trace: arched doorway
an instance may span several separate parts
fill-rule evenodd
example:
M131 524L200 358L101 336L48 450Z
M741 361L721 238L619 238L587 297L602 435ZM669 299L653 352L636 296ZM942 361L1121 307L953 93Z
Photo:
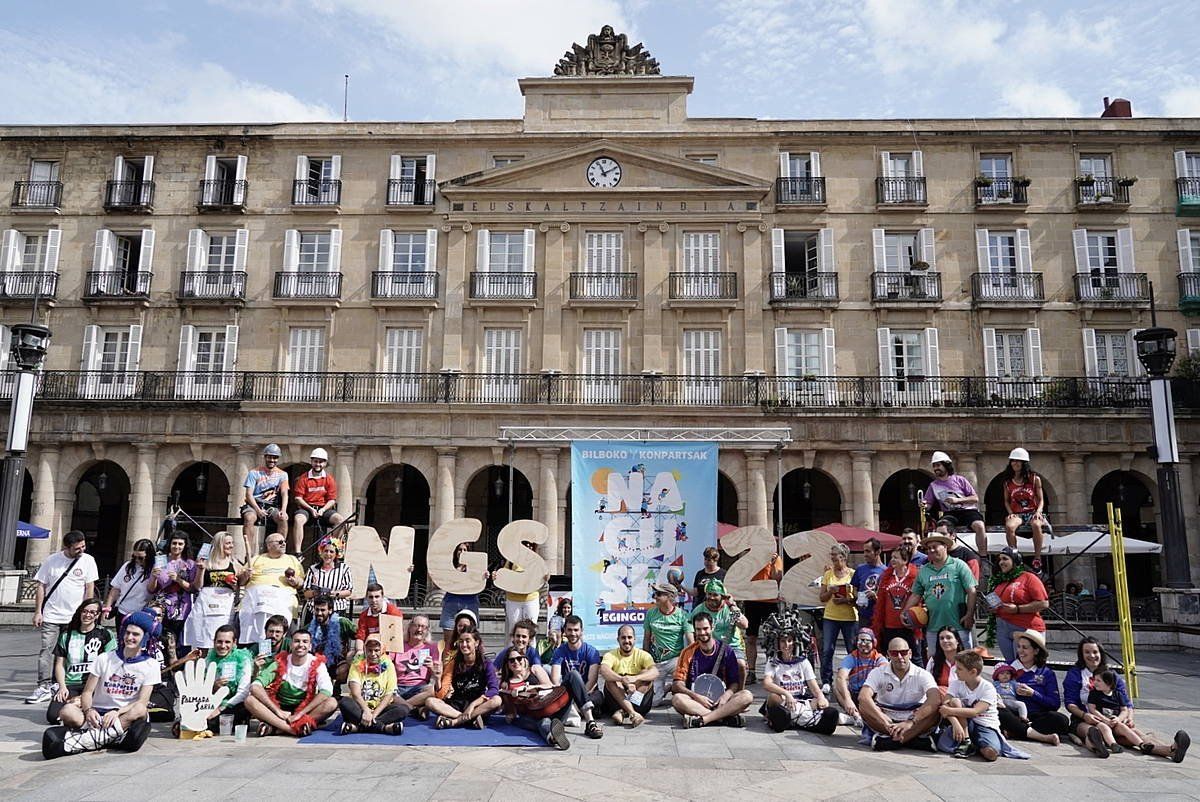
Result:
M1091 499L1093 523L1108 525L1107 504L1112 503L1121 513L1123 533L1126 537L1155 542L1159 542L1155 519L1155 503L1150 489L1141 476L1129 471L1113 471L1101 478L1094 487ZM1153 594L1153 588L1161 585L1160 555L1127 555L1127 572L1130 595L1135 597ZM1096 555L1097 588L1102 583L1113 589L1114 574L1110 555Z
M735 526L739 525L738 495L736 486L732 480L722 472L718 472L717 491L717 522Z
M398 525L412 527L415 531L413 562L414 566L414 577L428 586L427 571L427 552L429 540L430 514L430 489L426 479L417 469L407 464L392 464L378 471L366 488L366 503L363 524L374 527L386 545L392 527Z
M106 460L94 464L86 471L77 484L70 528L83 531L86 537L87 550L95 560L101 577L110 576L127 556L121 553L128 521L130 483L125 471L116 463ZM149 532L145 537L153 537L155 533Z
M842 499L839 491L832 478L820 470L801 468L787 472L782 479L782 508L783 536L796 532L806 531L828 523L841 522ZM779 526L780 492L777 486L774 496L776 514L772 524L776 537L780 537Z
M183 470L172 485L170 500L212 534L225 528L229 510L230 485L222 470L213 463L203 461L194 463ZM193 554L203 545L209 542L208 537L185 516L180 516L177 521L179 530L189 533Z
M880 488L879 497L879 531L899 535L905 528L920 529L920 516L918 499L932 481L930 476L921 471L912 469L903 469L889 476Z
M468 483L465 499L465 517L481 520L483 531L479 542L472 547L480 552L487 548L489 567L498 567L501 560L496 544L499 531L511 520L533 519L532 509L533 495L530 483L523 473L513 468L512 473L512 514L509 518L509 468L504 465L490 465L477 472Z
M32 507L33 485L32 477L27 469L23 473L22 492L18 515L20 521L30 522ZM27 568L26 561L28 538L16 538L14 557L14 566L22 569ZM61 533L52 532L50 536L52 540L56 537L61 542ZM51 542L51 551L55 550L55 544Z
M1004 505L1003 492L1006 471L1002 471L989 482L983 497L984 513L986 526L1002 526L1007 516L1007 512ZM1048 511L1052 505L1052 495L1051 490L1043 477L1042 483L1043 499L1043 509Z

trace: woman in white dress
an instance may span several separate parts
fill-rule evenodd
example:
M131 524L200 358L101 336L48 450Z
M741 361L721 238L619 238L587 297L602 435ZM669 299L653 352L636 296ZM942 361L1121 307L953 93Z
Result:
M238 587L238 575L244 567L233 557L234 543L232 536L225 532L219 532L214 538L209 560L198 563L197 577L200 588L197 598L185 623L185 642L194 647L206 650L212 648L216 630L221 626L232 623Z

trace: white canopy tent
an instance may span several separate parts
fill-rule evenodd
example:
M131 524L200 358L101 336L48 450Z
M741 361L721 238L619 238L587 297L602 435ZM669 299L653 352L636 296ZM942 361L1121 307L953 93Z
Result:
M1084 553L1097 554L1112 554L1111 534L1099 529L1075 531L1047 538L1043 544L1043 555L1078 555ZM1125 537L1123 541L1126 554L1159 554L1162 550L1162 544ZM994 555L1008 544L1003 531L990 531L988 535L989 552ZM1017 537L1017 547L1022 555L1032 555L1034 552L1032 539ZM959 533L958 541L974 549L974 535Z

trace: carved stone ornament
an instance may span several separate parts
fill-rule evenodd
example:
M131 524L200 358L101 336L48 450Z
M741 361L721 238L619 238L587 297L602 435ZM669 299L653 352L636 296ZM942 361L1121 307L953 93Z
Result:
M604 25L599 34L589 35L586 46L573 43L571 50L567 51L553 71L556 76L579 77L621 75L660 75L659 63L650 56L641 43L630 47L625 34L616 35L611 25Z

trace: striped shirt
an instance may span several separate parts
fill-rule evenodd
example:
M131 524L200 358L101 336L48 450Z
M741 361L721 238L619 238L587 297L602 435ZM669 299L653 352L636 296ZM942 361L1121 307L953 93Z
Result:
M353 579L349 566L342 564L336 564L332 569L326 569L319 565L310 569L305 578L304 590L315 590L316 595L331 594L341 591L353 591ZM333 598L333 608L335 612L343 614L349 612L350 602L349 598Z

